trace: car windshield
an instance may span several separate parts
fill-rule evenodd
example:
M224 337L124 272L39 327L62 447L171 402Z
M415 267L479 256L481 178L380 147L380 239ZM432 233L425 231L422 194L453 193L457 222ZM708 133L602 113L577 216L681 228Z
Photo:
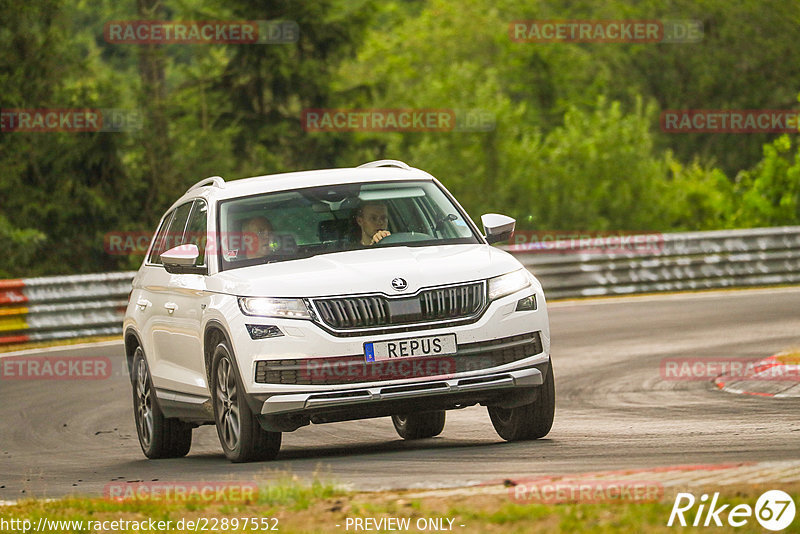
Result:
M464 218L463 214L434 182L426 181L345 184L276 192L228 200L220 202L219 217L221 270L284 261L343 251L398 246L418 246L475 243L481 242Z

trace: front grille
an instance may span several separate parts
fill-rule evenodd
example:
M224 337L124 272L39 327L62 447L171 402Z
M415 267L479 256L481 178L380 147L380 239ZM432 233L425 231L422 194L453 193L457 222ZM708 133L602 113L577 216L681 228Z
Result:
M411 297L391 298L380 295L372 295L315 299L313 301L319 314L319 318L325 325L338 330L377 328L395 325L403 325L440 320L471 318L483 308L485 300L484 282L472 283L424 290Z
M539 331L485 342L458 344L458 353L448 356L426 357L374 362L366 362L364 355L338 357L280 360L262 360L256 362L255 382L267 384L312 385L335 385L359 382L372 382L454 374L462 372L488 369L523 359L541 353L543 349Z

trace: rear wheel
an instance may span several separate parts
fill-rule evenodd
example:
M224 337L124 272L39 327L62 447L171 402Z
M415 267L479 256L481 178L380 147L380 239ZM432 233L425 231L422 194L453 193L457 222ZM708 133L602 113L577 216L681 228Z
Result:
M498 434L507 441L529 440L542 438L548 434L552 426L555 409L555 392L552 362L550 362L543 384L538 387L538 396L535 402L511 409L489 406L488 411L493 425Z
M164 417L158 404L142 347L137 347L134 354L132 368L132 381L134 412L139 442L145 456L151 459L184 457L191 449L192 432L192 426L177 419Z
M443 430L446 416L445 411L435 411L409 414L397 415L392 415L392 421L397 432L403 439L410 440L432 437L440 434Z
M220 442L227 458L235 463L275 459L281 444L281 432L266 432L260 425L255 415L250 408L244 396L244 389L235 366L231 351L223 341L217 345L212 362L212 385L215 421Z

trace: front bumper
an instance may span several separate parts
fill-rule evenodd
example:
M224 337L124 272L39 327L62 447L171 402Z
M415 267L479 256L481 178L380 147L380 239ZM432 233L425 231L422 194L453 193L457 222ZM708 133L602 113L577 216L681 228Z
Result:
M257 379L260 375L259 362L268 363L269 370L279 368L288 373L296 366L298 373L302 373L302 361L325 357L332 363L364 354L364 343L395 340L416 336L455 334L459 351L465 355L474 346L531 332L540 332L541 350L537 356L511 362L498 362L497 367L490 369L456 367L457 378L472 378L502 373L539 364L549 356L550 345L548 320L544 296L539 286L533 286L492 302L474 323L453 325L443 322L435 328L416 331L412 324L405 332L368 334L351 337L335 337L310 320L263 318L243 316L234 302L228 305L237 307L224 315L230 318L228 328L247 394L259 397L282 396L325 394L406 384L410 381L416 385L430 382L431 378L398 376L398 379L376 384L366 376L359 382L373 382L369 384L338 383L307 376L302 380L275 380ZM252 340L246 333L246 324L273 325L280 329L284 335L270 339ZM534 311L514 311L519 300L532 294L536 295L539 308ZM458 355L452 355L457 362L462 361ZM452 370L442 374L452 375Z
M278 394L270 397L262 404L261 415L271 415L320 411L390 401L401 401L436 396L455 396L466 394L535 387L543 384L543 374L538 368L533 367L478 377L446 379L402 385L386 386L379 386L341 390L325 393Z
M262 427L269 431L290 432L311 423L317 424L382 417L398 414L413 413L459 409L477 404L510 408L536 402L550 364L549 357L533 365L504 371L490 370L479 376L438 377L429 380L396 384L372 384L322 392L307 392L249 396L248 400Z

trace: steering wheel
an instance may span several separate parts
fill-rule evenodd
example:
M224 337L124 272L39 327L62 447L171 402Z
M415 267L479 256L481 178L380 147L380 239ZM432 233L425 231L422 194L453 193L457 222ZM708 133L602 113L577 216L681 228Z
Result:
M379 246L383 244L392 244L408 242L422 241L434 239L429 234L417 232L398 232L385 237L375 244Z

